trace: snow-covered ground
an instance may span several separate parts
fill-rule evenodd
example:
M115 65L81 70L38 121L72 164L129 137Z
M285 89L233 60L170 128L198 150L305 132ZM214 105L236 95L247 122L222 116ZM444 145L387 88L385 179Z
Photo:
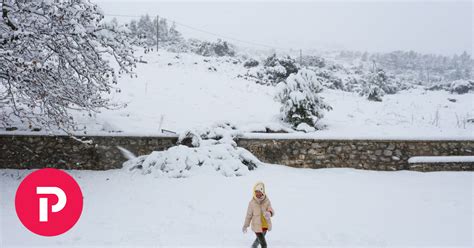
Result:
M275 165L266 165L242 177L223 177L218 172L197 174L185 179L158 177L120 170L104 171L69 171L81 186L84 197L84 208L82 216L76 226L64 235L46 238L30 233L19 221L15 213L14 204L15 192L21 180L30 171L0 170L0 247L7 247L141 247L249 247L254 238L253 233L241 234L241 228L253 184L260 179L267 184L267 191L276 213L273 219L274 229L267 237L270 247L366 246L377 247L473 247L473 200L474 174L469 172L442 172L424 173L404 171L392 172L379 172L348 169L298 169Z
M127 133L150 134L159 134L159 127L163 117L162 128L178 132L194 127L205 126L221 121L227 121L239 123L273 121L274 115L278 113L279 107L273 100L273 88L237 78L239 71L244 72L243 67L232 64L228 58L221 58L205 57L192 54L180 54L163 52L159 57L154 54L144 56L149 64L139 64L136 72L139 77L134 79L126 78L121 79L118 86L123 92L116 95L118 101L128 103L128 107L117 111L105 111L95 119L97 126L90 123L90 119L85 120L87 125L96 131L100 131L103 123ZM217 71L213 71L208 68L216 68ZM240 71L235 70L240 67Z
M112 128L126 133L147 134L158 134L160 123L163 117L162 128L178 132L198 126L208 126L220 121L227 121L242 126L278 123L280 104L274 100L275 88L270 86L264 86L236 77L247 72L240 64L233 64L233 58L214 58L204 57L193 54L179 54L163 52L158 56L153 53L143 56L149 63L139 65L137 72L138 78L131 79L123 78L118 87L122 88L122 93L117 95L117 100L129 103L127 108L117 111L105 111L94 119L96 125L92 124L90 119L86 121L91 133ZM327 89L321 94L333 108L323 119L323 123L327 125L327 129L321 132L317 132L316 136L337 137L453 137L457 138L469 136L474 137L474 123L466 123L466 118L474 118L474 94L454 95L444 91L427 91L420 89L415 89L385 96L383 102L371 102L355 93ZM456 99L456 102L451 102L447 98ZM208 69L214 67L217 71Z
M160 135L159 128L178 132L197 127L205 127L221 121L231 122L243 128L267 125L282 125L278 119L280 104L274 101L275 87L263 86L237 76L245 73L246 69L240 63L234 64L234 58L205 57L194 54L179 54L162 51L159 55L153 52L143 55L148 64L138 63L137 78L124 77L119 80L120 93L114 93L113 99L118 102L127 103L128 107L117 110L106 110L90 118L78 112L76 115L80 124L86 125L88 134L105 134L111 131L119 131L123 134L134 135ZM392 95L385 95L382 102L372 102L354 93L326 89L321 94L333 108L321 122L328 126L326 130L306 135L311 137L344 138L452 138L474 139L474 123L470 123L466 120L474 117L474 94L455 95L445 91L427 91L420 89L413 89Z

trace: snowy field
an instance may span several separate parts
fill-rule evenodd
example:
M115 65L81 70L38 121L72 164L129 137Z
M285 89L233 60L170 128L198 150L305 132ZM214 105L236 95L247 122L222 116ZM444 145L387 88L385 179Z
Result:
M194 54L180 54L161 51L159 56L155 53L143 54L144 58L148 63L139 63L136 71L138 78L125 77L118 80L121 93L114 93L113 98L115 102L126 103L127 107L117 110L105 110L91 118L81 113L76 113L76 118L82 126L87 126L87 134L142 135L160 135L159 128L170 130L178 133L188 129L209 126L217 122L228 121L244 129L269 125L284 125L278 120L280 104L274 100L275 88L271 86L263 86L239 77L247 71L241 64L233 64L234 58L220 57L205 57ZM321 94L333 108L321 122L327 126L326 130L307 135L312 137L347 138L439 138L474 139L474 124L465 121L470 118L474 118L474 94L457 95L444 91L426 91L422 89L413 89L392 95L385 95L382 102L371 102L355 93L326 89ZM6 132L9 133L24 133L24 131ZM454 103L447 99L455 99Z
M282 124L278 121L280 104L274 100L275 88L271 86L265 86L237 77L247 71L241 64L234 65L231 58L222 58L204 57L193 54L179 54L163 52L158 56L153 53L144 55L149 64L138 64L137 79L122 78L119 83L122 92L114 97L118 101L128 103L128 107L117 111L105 111L94 118L82 120L92 133L107 131L119 131L130 134L158 135L159 126L165 129L180 132L190 128L208 126L216 122L227 121L240 126L254 126L274 124ZM327 129L316 134L316 136L353 138L362 137L399 137L403 138L434 137L474 138L474 124L466 123L465 119L474 117L474 94L454 95L444 91L427 91L420 89L413 89L393 95L385 95L383 102L371 102L355 93L327 89L321 94L334 109L325 115L322 123L327 125ZM218 71L211 71L208 67L214 67ZM452 103L448 98L457 99Z
M0 170L1 197L0 202L1 217L0 247L32 247L36 246L53 247L249 247L254 238L252 233L242 234L241 230L247 205L251 197L251 189L256 180L263 180L267 186L267 191L276 213L273 219L274 229L267 237L270 247L366 246L379 247L473 247L473 190L474 174L467 172L442 172L424 173L403 171L393 172L379 172L348 169L298 169L275 165L266 165L242 177L224 177L216 173L202 173L183 179L155 178L151 175L145 175L118 170L97 172L87 171L70 171L82 188L84 199L84 209L80 220L73 229L61 236L51 238L41 237L31 233L21 225L14 211L14 196L21 179L30 171Z

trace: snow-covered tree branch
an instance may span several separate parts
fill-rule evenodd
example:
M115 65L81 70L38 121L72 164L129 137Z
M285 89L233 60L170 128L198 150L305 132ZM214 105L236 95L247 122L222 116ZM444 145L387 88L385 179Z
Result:
M104 17L98 6L86 0L63 0L47 1L3 0L0 4L2 17L0 24L0 124L9 125L15 120L48 127L55 126L69 130L74 126L74 120L70 113L72 109L85 110L90 114L102 108L111 108L120 106L111 102L107 95L115 90L118 74L133 74L136 60L126 31L114 26L101 23Z

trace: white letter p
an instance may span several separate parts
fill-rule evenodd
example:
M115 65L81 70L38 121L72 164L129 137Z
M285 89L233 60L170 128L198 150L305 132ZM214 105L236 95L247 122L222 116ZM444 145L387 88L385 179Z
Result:
M65 194L63 190L57 187L37 187L36 189L36 193L39 194L53 194L57 196L58 198L58 202L54 205L52 205L52 212L58 212L62 210L65 206L67 199ZM39 201L39 221L42 222L47 222L48 220L48 198L40 198Z

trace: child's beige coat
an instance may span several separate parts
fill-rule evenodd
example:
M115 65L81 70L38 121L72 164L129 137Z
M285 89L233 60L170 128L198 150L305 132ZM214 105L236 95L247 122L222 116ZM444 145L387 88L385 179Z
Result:
M244 228L251 226L252 231L258 233L263 232L262 227L262 215L264 219L265 212L270 212L272 217L274 215L274 211L272 208L271 203L265 193L265 186L261 181L255 184L253 191L253 198L249 203L245 220L244 224ZM255 190L262 192L264 196L263 200L258 199L255 195ZM272 226L271 219L272 218L266 219L268 227L268 231L271 231Z
M244 227L249 227L251 224L251 228L254 232L258 233L263 231L262 228L261 216L267 211L271 212L272 217L274 214L274 210L272 209L270 200L266 196L265 199L260 203L258 203L256 199L252 199L249 203L245 220ZM271 219L270 217L267 221L268 225L268 230L271 231L272 226Z

